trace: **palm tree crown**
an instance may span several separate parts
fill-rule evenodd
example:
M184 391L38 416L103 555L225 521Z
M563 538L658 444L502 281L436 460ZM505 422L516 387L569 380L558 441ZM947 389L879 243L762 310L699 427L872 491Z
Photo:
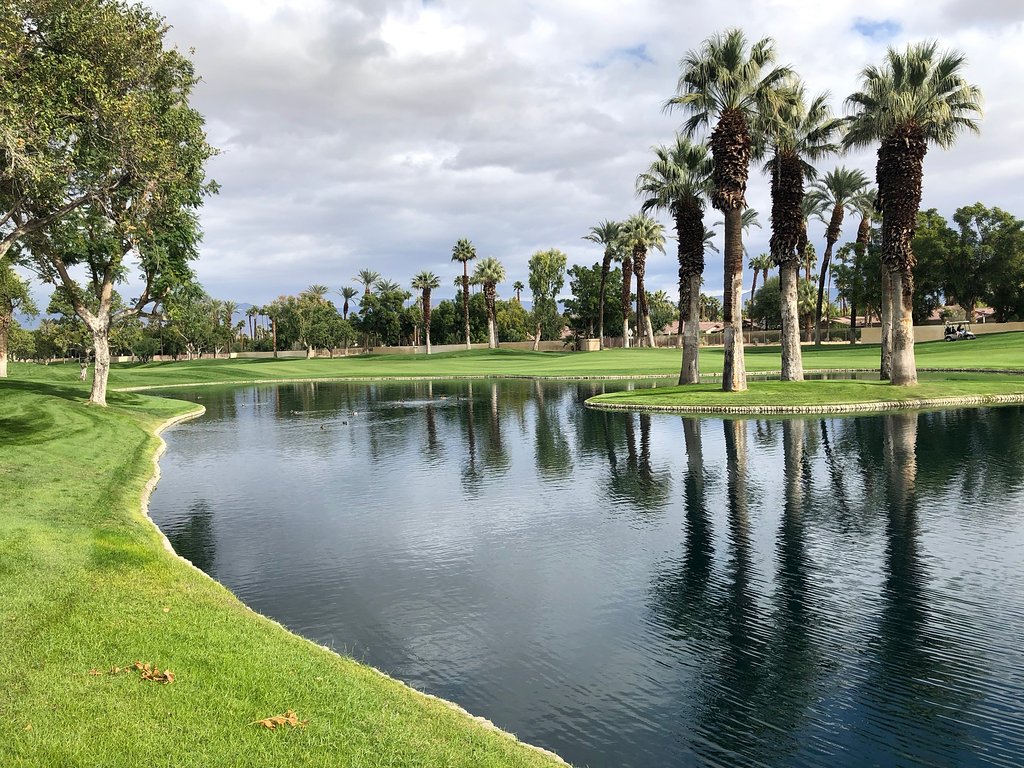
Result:
M622 224L618 222L609 220L605 220L598 225L590 228L590 232L582 238L600 244L604 246L599 287L599 345L603 350L604 344L604 309L606 297L606 287L612 261L619 257L618 251L621 247Z
M489 346L494 349L497 344L497 335L495 321L496 284L506 279L506 271L501 262L492 257L486 257L477 263L472 278L474 282L482 285L485 299L485 303L488 317Z
M370 295L371 288L380 278L380 274L372 270L360 270L357 276L353 279L363 285L365 289L365 295Z

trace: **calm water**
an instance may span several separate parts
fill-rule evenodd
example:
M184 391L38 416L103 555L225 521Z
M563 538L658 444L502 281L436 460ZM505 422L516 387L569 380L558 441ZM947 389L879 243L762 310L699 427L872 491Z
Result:
M417 687L450 699L580 766L761 765L1020 766L1024 755L1024 409L1014 407L838 419L731 420L612 414L585 410L582 401L606 385L483 381L379 384L304 384L186 392L208 408L206 417L171 430L151 513L177 549L255 608L308 637L366 661Z

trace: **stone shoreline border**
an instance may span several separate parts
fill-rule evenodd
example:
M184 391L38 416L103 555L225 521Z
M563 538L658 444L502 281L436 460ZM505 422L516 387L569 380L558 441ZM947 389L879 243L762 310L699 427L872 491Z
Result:
M161 433L172 426L203 416L207 410L203 405L184 413L170 418L148 431L159 441L152 455L152 473L141 494L141 514L157 533L165 550L187 566L229 592L229 589L186 558L175 551L168 538L149 514L149 503L161 476L159 460L168 448ZM554 752L518 739L516 735L502 729L486 718L474 715L457 703L416 689L403 681L393 677L374 667L362 664L368 669L389 681L397 684L413 694L439 703L488 730L498 733L518 744L552 759L556 764L569 766L567 762ZM345 658L334 650L292 631L279 622L256 611L232 594L247 610L291 635L320 650L341 658Z

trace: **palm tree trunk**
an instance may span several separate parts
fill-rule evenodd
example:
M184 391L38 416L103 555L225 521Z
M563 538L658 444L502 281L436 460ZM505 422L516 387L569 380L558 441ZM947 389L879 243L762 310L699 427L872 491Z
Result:
M780 266L782 324L781 339L781 380L786 381L800 381L804 379L802 364L802 351L800 341L799 317L797 310L797 298L799 265L793 261Z
M750 301L753 301L756 290L757 283L759 271L760 270L754 269L753 274L752 280L751 289Z
M13 318L13 313L9 314L6 311L0 318L0 378L8 378L8 347L9 331Z
M485 296L485 301L488 318L489 349L497 349L497 344L495 322L495 286L490 283L485 283L483 289Z
M610 270L612 254L607 248L602 262L599 295L599 349L604 350L604 344L605 332L604 325L604 315L607 280Z
M851 300L850 307L850 331L849 344L856 344L856 321L857 317L856 312L857 309L855 300Z
M278 357L277 339L277 335L276 318L271 318L271 322L273 351L273 357L276 358Z
M466 349L471 350L470 322L469 307L469 293L468 262L464 261L463 290L463 303L464 315L465 337Z
M814 338L814 342L816 346L820 346L821 342L821 325L823 309L824 290L827 277L827 271L829 267L834 245L836 241L832 239L828 239L821 261L819 279L816 308L814 318L815 325Z
M694 274L689 277L689 290L686 299L687 304L686 317L684 326L682 363L679 380L679 384L695 384L700 382L699 367L700 325L700 292L701 274Z
M629 316L631 305L630 297L631 293L632 275L632 259L627 255L623 260L623 265L622 269L623 273L622 300L622 314L623 322L622 326L623 344L623 348L630 348Z
M892 320L892 349L891 380L894 385L907 386L916 385L918 381L914 348L913 318L912 309L912 276L898 269L892 271L890 277L890 313Z
M643 347L647 332L647 305L645 285L646 252L641 249L636 249L633 256L633 268L637 286L636 295L636 321L637 347Z
M724 268L724 342L723 391L745 391L747 387L743 346L741 300L742 296L742 261L743 257L741 209L735 206L724 212L725 224Z
M890 380L892 368L892 331L893 319L891 311L891 303L892 283L889 269L883 265L881 272L881 284L882 298L880 310L881 340L880 373L880 380Z
M430 321L431 323L431 288L424 288L422 295L424 324L424 331L426 350L427 355L431 355Z

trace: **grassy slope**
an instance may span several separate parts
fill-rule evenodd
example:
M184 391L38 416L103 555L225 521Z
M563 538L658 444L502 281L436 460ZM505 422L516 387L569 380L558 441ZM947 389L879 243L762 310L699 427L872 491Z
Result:
M139 512L139 500L158 441L149 432L158 422L188 409L184 403L130 394L114 394L106 411L83 406L75 387L12 381L0 383L0 597L0 763L4 766L333 766L540 766L552 761L354 662L323 651L249 611L227 591L164 551L157 533ZM138 660L174 670L177 682L166 686L141 681L135 674L90 676L90 668L104 670ZM310 720L307 730L273 733L250 723L289 709Z
M341 377L511 375L526 376L679 375L680 351L673 349L618 349L595 353L535 353L506 350L436 355L370 355L347 358L302 360L219 360L115 366L110 377L111 387L163 386L181 384L284 379ZM920 368L966 368L975 367L1024 369L1024 333L986 335L973 342L934 342L917 345L917 361ZM870 368L878 366L878 345L855 346L837 345L804 349L805 369ZM43 367L16 363L12 375L19 378L75 383L79 367L69 364ZM779 370L779 347L747 347L746 366L750 372ZM722 349L714 348L701 351L701 370L706 373L721 372Z

